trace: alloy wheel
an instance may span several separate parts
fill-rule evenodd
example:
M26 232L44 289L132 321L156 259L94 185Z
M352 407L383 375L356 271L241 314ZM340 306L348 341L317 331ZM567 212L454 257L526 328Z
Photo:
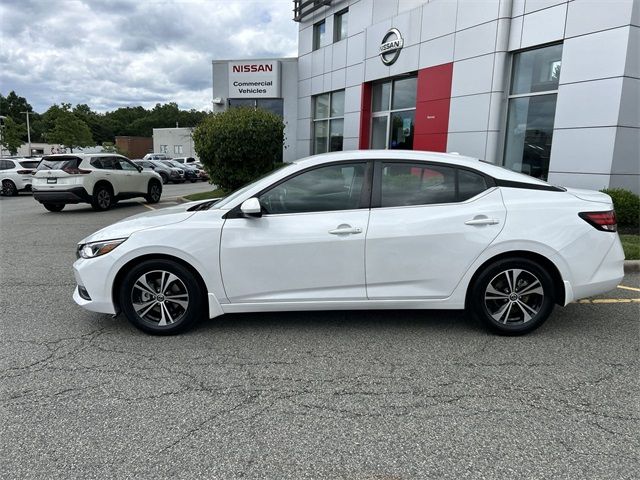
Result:
M159 185L157 183L153 182L150 187L150 196L154 202L156 202L160 199L161 193Z
M164 326L173 324L181 320L189 307L189 295L185 284L179 277L172 273L164 270L155 270L144 273L136 280L131 291L131 302L136 313L140 318L157 326Z
M527 323L536 317L542 308L545 294L541 281L532 273L526 270L513 268L499 272L487 285L484 295L485 306L490 316L497 322L507 325L517 325Z
M98 193L97 196L97 200L98 204L102 209L106 209L110 206L111 202L111 200L109 192L105 189L101 189Z

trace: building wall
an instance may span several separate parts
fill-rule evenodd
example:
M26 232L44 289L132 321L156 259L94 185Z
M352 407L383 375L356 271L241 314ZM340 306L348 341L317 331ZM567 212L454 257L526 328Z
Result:
M640 191L640 126L638 115L640 100L639 48L640 2L631 0L334 0L331 6L318 10L299 24L297 155L301 157L311 153L312 96L345 88L344 149L361 148L368 143L366 121L367 82L418 71L418 99L414 148L453 151L501 164L504 151L506 118L513 52L556 42L563 42L562 66L556 106L549 172L550 182L573 186L595 188L622 186ZM333 14L349 6L348 38L313 51L313 24L326 18L326 36L333 39ZM385 33L392 27L399 28L405 41L399 59L392 66L384 66L378 54L378 48ZM429 98L429 91L439 88L427 78L439 78L433 73L449 69L451 73L450 96L442 98ZM446 132L439 126L447 113Z
M296 151L297 125L296 119L297 115L297 99L298 63L296 58L281 58L276 60L280 62L281 97L283 101L283 112L285 127L285 143L283 149L283 161L290 162L300 157ZM222 112L228 108L229 90L229 74L228 63L236 60L213 61L212 67L213 83L212 89L213 99L219 99L219 103L213 103L213 113ZM273 59L255 59L256 61Z
M162 153L161 146L163 145L167 145L168 149L166 153L172 157L193 157L199 159L195 151L191 134L192 129L187 127L182 127L178 128L153 128L153 153ZM182 153L175 153L174 148L177 145L182 145Z
M142 158L145 154L153 152L153 138L147 137L125 136L115 136L115 145L123 154L129 158L134 159Z

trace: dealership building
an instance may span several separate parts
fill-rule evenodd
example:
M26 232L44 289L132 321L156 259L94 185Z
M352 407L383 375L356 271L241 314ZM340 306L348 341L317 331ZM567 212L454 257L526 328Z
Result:
M328 151L379 148L456 152L478 158L561 185L589 188L620 187L640 192L640 2L630 0L294 0L294 20L299 23L298 58L213 61L213 111L240 106L270 109L284 118L286 141L283 156L286 161Z

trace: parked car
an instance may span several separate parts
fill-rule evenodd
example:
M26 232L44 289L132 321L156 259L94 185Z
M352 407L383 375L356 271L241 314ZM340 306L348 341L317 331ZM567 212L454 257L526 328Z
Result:
M31 191L32 185L32 174L35 170L39 162L39 159L20 158L5 158L0 160L0 194L8 196L15 196L22 191Z
M502 334L519 335L540 327L556 306L613 289L623 277L624 254L620 243L611 197L601 192L557 187L525 175L460 155L394 150L363 150L320 155L294 162L220 200L189 203L121 221L81 240L74 268L77 284L73 297L85 309L110 314L123 312L132 324L148 333L171 334L186 330L205 312L209 318L232 312L344 309L465 309L492 330Z
M89 203L96 210L100 211L109 209L119 200L137 197L144 197L148 203L156 203L160 200L162 191L162 180L159 174L146 170L120 155L100 153L98 154L60 154L44 156L38 167L33 178L33 195L48 211L57 212L62 211L66 204Z
M164 184L168 183L170 180L174 183L181 183L185 181L183 169L166 165L162 161L146 160L134 160L135 163L143 168L149 169L154 171L160 175Z
M160 162L174 168L179 168L184 174L184 179L193 183L199 180L199 172L197 168L188 164L181 164L173 160L164 160Z
M193 157L175 157L171 160L173 160L182 164L193 164L197 163L196 159Z
M146 154L143 158L143 160L169 160L173 157L171 157L166 154L162 153L148 153L150 154Z

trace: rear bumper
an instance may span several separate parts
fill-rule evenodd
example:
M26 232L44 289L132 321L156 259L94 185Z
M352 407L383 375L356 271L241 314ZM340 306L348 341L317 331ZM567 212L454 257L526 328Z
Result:
M33 190L33 195L34 199L41 203L58 203L71 204L84 202L89 203L91 202L91 197L83 187L73 187L73 188L62 190L39 190L35 188Z
M624 252L618 235L616 234L609 250L598 267L591 277L586 281L571 283L572 298L567 301L580 299L608 292L616 288L622 280L624 276Z

